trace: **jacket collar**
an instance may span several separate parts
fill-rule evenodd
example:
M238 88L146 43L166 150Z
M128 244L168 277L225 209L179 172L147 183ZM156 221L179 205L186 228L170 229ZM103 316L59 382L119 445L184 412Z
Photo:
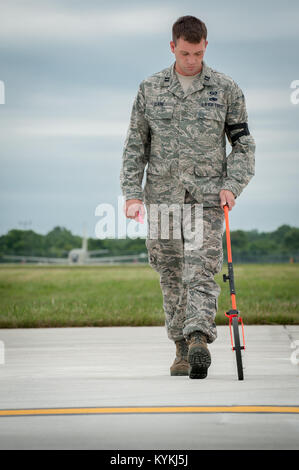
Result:
M210 86L214 84L211 68L203 61L202 64L203 64L201 73L195 78L190 87L185 94L175 71L175 62L168 68L167 68L163 77L161 85L164 87L168 87L169 91L171 92L180 98L183 98L191 94L204 88L204 86Z

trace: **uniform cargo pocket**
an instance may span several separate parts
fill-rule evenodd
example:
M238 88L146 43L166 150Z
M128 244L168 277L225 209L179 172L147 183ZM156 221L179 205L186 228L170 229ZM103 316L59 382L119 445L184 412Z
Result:
M223 254L222 252L217 256L216 256L213 258L206 259L205 264L205 268L206 270L214 275L220 272L222 268L223 262Z
M196 185L199 187L203 195L208 194L219 194L222 185L223 179L220 171L218 174L214 169L208 168L207 169L196 167L194 169Z
M205 177L203 176L212 177L221 177L225 175L226 167L226 161L225 148L220 147L213 150L212 151L208 150L203 153L198 154L193 158L194 170L195 175L199 177Z
M159 266L159 261L158 263L159 256L159 252L158 247L157 240L148 239L147 237L146 242L146 246L148 251L148 255L149 265L158 272Z

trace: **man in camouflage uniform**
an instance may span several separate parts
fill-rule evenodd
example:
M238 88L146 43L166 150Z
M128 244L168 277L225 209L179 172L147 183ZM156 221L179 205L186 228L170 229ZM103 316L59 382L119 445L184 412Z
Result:
M203 60L207 43L207 31L203 22L196 18L188 16L179 18L173 26L173 40L170 45L176 59L174 64L142 81L133 105L129 129L125 143L121 173L121 188L126 201L124 210L127 217L137 220L139 214L144 214L143 201L147 210L148 233L146 241L150 264L160 275L165 321L168 337L176 343L176 357L170 369L171 375L187 375L191 378L205 378L212 359L206 343L213 343L217 336L215 319L220 288L214 280L214 275L221 270L223 261L222 240L224 216L223 205L228 204L230 211L235 201L254 174L254 160L255 144L248 128L245 101L242 91L232 78L209 67ZM196 210L202 207L203 237L202 244L188 244L187 224L184 212L187 203L190 207L192 216L189 226L194 227ZM169 233L166 239L162 233L161 223L164 206L169 208ZM173 236L179 218L181 232L180 238ZM232 147L231 152L226 157L226 135ZM142 190L142 181L146 164L146 184ZM179 212L170 208L179 207Z

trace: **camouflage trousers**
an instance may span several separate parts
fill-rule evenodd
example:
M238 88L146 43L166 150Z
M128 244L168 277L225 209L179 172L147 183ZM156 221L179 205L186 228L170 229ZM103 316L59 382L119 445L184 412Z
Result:
M151 225L154 219L149 217L151 207L147 205L147 212L148 230L146 242L149 258L149 263L160 275L160 282L163 298L163 307L165 314L165 325L169 339L176 341L188 336L195 331L202 331L206 336L209 343L213 342L217 336L215 320L218 307L218 297L221 290L213 276L222 269L223 259L222 241L224 217L223 210L219 207L201 207L202 213L201 223L202 227L202 243L191 247L185 235L184 217L180 208L181 237L173 238L174 218L170 210L169 217L169 235L166 239L161 232L161 214L158 215L159 221L156 236L152 237ZM192 228L195 228L194 223L195 208L197 201L186 191L184 204L190 204Z

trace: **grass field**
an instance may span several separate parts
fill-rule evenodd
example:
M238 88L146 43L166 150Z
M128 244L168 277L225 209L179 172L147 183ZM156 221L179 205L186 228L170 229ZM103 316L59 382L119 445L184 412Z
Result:
M13 266L3 265L0 269L0 328L36 327L89 326L133 326L164 325L164 315L158 274L147 265L106 266L96 267L91 266L73 267ZM237 303L245 324L299 324L299 265L273 265L238 265L234 266L237 297ZM222 273L215 277L222 290L219 300L219 307L216 321L218 325L229 323L223 312L231 308L228 283L222 283Z

